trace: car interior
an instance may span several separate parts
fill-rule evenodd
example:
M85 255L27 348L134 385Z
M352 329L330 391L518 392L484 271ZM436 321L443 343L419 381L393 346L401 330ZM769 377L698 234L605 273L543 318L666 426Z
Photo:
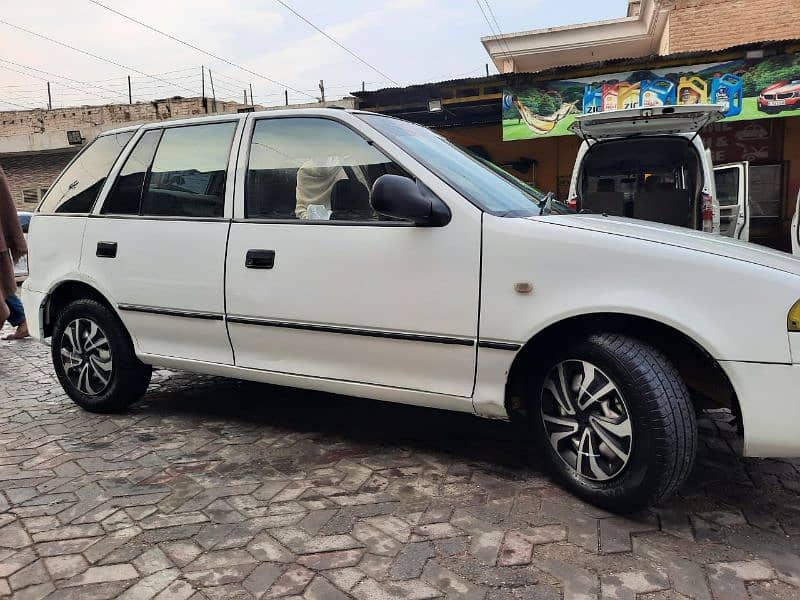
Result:
M623 139L598 142L590 147L584 159L579 178L579 209L594 213L621 216L685 227L695 227L698 221L698 199L702 188L700 158L688 139L673 137L649 137L640 139Z
M248 171L246 186L246 214L248 218L257 218L275 220L296 220L301 218L298 214L298 173L301 168L277 168L275 169L252 169ZM350 221L381 220L393 220L373 212L370 200L371 188L375 181L384 174L393 174L406 175L391 163L349 166L341 167L341 178L332 183L327 192L329 199L330 211L329 220Z

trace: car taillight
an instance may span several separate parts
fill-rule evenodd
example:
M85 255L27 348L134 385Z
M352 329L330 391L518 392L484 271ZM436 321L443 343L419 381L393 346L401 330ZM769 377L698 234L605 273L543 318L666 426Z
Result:
M702 197L702 230L709 233L713 232L713 199L711 195L703 192Z

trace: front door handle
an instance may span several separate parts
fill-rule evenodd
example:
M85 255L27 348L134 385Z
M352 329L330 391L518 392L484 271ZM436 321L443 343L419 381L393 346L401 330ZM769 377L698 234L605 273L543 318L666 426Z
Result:
M109 258L116 258L117 254L117 243L115 242L101 241L97 243L96 252L96 257Z
M255 269L271 269L274 267L275 257L275 250L251 249L247 251L245 263L246 268Z

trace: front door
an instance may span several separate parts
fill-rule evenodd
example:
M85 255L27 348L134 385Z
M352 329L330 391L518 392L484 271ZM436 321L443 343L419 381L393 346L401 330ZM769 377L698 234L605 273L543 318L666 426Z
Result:
M237 366L336 380L366 383L467 397L471 395L475 369L479 284L480 212L472 207L449 202L453 218L445 227L416 227L412 223L382 219L370 207L370 191L375 180L385 173L408 175L408 171L353 128L357 125L322 117L272 117L251 121L252 139L240 156L242 198L237 195L237 217L231 227L226 268L227 320ZM442 182L427 182L439 195L446 194Z
M800 256L800 190L798 193L797 200L791 226L791 237L792 253L796 256Z
M224 257L230 218L224 214L232 208L234 166L229 166L229 157L243 119L235 116L227 121L148 129L136 140L102 206L88 221L84 239L81 268L115 304L128 330L137 342L139 351L146 354L232 364L233 360L224 320Z
M750 216L748 185L749 162L738 162L714 167L715 184L720 210L720 233L725 236L749 242Z

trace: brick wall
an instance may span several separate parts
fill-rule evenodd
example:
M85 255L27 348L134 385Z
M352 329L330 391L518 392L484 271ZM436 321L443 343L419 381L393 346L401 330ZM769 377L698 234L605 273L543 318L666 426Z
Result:
M800 38L800 0L662 0L662 7L673 6L670 13L668 53L719 49L754 42Z
M35 134L55 130L59 131L78 130L89 128L109 129L135 123L149 122L168 119L184 118L206 114L202 98L177 98L130 104L72 107L49 110L40 109L13 111L0 111L0 137ZM243 104L232 102L217 101L217 113L234 112ZM209 110L211 110L211 99L206 98Z
M23 198L23 190L38 190L49 187L55 178L63 169L76 153L74 150L65 152L33 154L0 157L0 165L8 177L12 195L18 209L30 211L36 208L38 202L25 202Z

